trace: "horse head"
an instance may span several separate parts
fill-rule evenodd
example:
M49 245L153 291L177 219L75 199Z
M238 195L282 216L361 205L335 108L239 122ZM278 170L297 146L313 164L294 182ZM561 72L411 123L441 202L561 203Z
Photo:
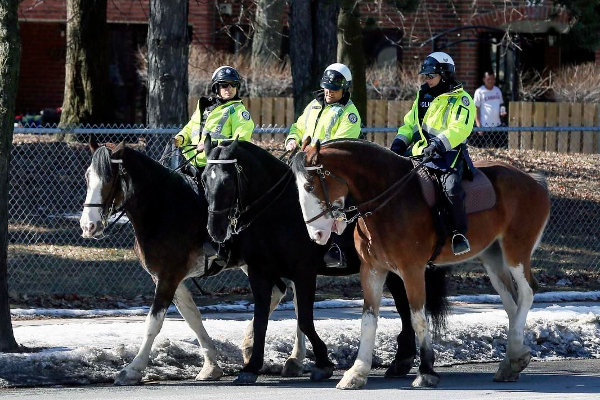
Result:
M340 212L344 207L349 188L345 181L330 172L328 165L335 162L330 156L333 150L321 147L321 143L317 140L313 147L309 145L311 139L306 139L302 147L302 151L295 156L292 166L296 179L301 208L310 238L317 243L323 245L327 243L332 232L340 235L345 230L347 223Z
M223 242L229 239L233 233L241 208L241 196L244 191L245 182L241 177L241 168L237 162L236 153L239 144L237 138L232 141L224 141L215 147L211 141L209 134L205 141L205 150L207 157L207 164L202 174L201 179L208 205L208 218L207 227L209 235L217 242Z
M92 161L85 174L87 186L86 197L80 221L80 226L82 230L82 236L86 238L97 237L101 235L105 229L108 218L112 212L123 200L123 192L121 187L119 167L123 161L122 156L124 144L119 145L113 152L107 146L99 146L97 142L93 141L89 143L93 155Z

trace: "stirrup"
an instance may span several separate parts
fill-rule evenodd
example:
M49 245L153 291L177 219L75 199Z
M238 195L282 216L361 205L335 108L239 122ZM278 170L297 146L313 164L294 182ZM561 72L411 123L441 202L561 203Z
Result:
M466 237L462 233L454 232L452 239L452 248L453 254L457 256L470 252L470 246L469 242Z
M346 265L343 254L341 250L337 244L333 243L325 254L324 257L325 264L327 268L345 268Z
M212 276L217 274L221 272L227 266L229 257L225 258L220 254L221 246L215 243L211 242L207 242L203 244L204 256L205 276Z

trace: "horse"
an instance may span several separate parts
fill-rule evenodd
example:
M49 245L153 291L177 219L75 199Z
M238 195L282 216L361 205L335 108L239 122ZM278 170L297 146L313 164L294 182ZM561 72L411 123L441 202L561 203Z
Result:
M426 290L424 282L424 268L436 250L437 240L434 217L423 196L413 162L373 143L360 140L340 139L322 144L318 141L311 147L307 141L292 163L302 211L310 237L318 244L325 245L333 229L339 233L340 221L358 219L354 234L355 245L362 262L360 274L364 297L360 346L356 361L336 386L341 389L358 389L366 384L370 368L383 281L387 273L397 274L403 279L410 306L412 324L418 338L421 360L418 375L412 383L414 387L437 386L440 377L433 369L434 356L424 309ZM474 258L481 259L495 289L499 294L509 319L507 352L494 377L494 381L515 381L530 361L530 348L523 344L525 323L537 284L530 268L530 258L540 241L549 216L550 204L545 178L540 175L532 176L502 162L477 162L477 173L484 173L491 181L497 197L497 203L490 209L468 215L471 252L457 257L452 253L449 240L445 241L436 261L438 265L452 264Z
M184 283L186 278L206 275L203 259L203 244L208 238L206 227L208 206L204 196L199 195L196 183L183 174L170 170L141 152L121 144L113 150L93 142L90 146L93 154L91 163L86 172L87 192L80 223L83 238L99 238L104 234L108 218L115 209L123 209L133 226L135 235L134 250L143 267L151 276L156 286L153 302L145 323L146 333L138 353L132 362L119 372L115 379L115 385L130 385L139 383L149 360L149 354L154 340L161 328L169 305L173 302L189 326L195 333L202 348L205 363L195 379L200 380L219 380L223 372L217 361L215 346L203 326L200 313ZM287 290L284 282L280 280L274 283L269 313L274 310ZM249 323L242 346L244 361L249 359L253 341L252 323ZM296 340L290 363L293 367L299 356L303 358L306 353L303 337L299 336ZM242 261L234 258L232 267L239 266L246 271ZM282 373L292 376L299 373L289 368Z
M235 140L222 142L216 147L207 136L205 143L207 165L201 177L209 207L208 232L215 242L221 242L236 238L243 259L247 262L249 279L255 303L254 316L254 344L250 359L239 373L236 382L247 384L254 383L263 364L263 357L268 318L268 308L271 295L270 288L277 279L286 278L294 283L296 297L295 301L299 328L311 341L316 361L311 374L311 380L322 380L330 377L333 372L333 365L327 355L327 349L314 328L313 311L317 275L351 275L359 272L360 262L351 241L347 255L348 264L346 268L327 268L323 258L327 249L314 243L307 234L290 167L267 151L249 142ZM386 376L405 376L413 365L416 354L415 334L410 325L410 311L402 280L391 273L385 283L393 296L402 321L402 330L398 336L398 349L394 361L386 372ZM437 325L442 325L447 309L446 293L444 283L445 271L430 268L427 272L427 285L432 288L427 301L427 311ZM301 368L302 358L298 358L296 367Z

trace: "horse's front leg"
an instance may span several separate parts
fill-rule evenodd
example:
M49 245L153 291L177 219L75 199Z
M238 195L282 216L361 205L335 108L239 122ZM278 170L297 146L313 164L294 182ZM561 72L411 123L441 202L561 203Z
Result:
M372 364L372 356L374 348L376 330L380 304L384 282L386 277L387 271L379 270L363 262L360 272L362 289L364 294L364 301L361 326L361 336L358 354L354 364L349 370L345 372L343 378L337 385L337 389L360 389L366 384Z
M405 268L402 273L402 277L404 282L411 313L411 321L418 340L420 351L420 363L418 376L412 383L412 387L433 387L437 385L440 379L438 374L433 370L435 356L430 337L428 323L425 310L426 293L425 278L425 268L414 267L412 268Z
M175 292L174 301L176 306L190 328L195 332L202 350L204 360L204 364L202 369L196 377L196 380L219 380L223 375L223 371L218 364L216 354L216 349L213 342L206 331L203 325L201 315L189 291L182 281Z
M145 322L146 333L141 346L134 360L117 374L114 383L116 385L132 385L140 383L142 379L142 372L147 366L149 359L150 350L155 339L162 327L167 310L173 299L177 285L170 282L165 282L159 279L156 285L155 295L154 300Z
M260 272L254 272L253 268L249 265L249 278L255 304L254 312L253 325L254 338L253 342L252 353L249 362L243 367L234 383L239 384L252 384L256 382L258 374L264 363L264 350L271 298L271 292L274 286L274 282L260 275Z
M254 319L253 317L246 329L243 341L241 346L244 364L248 364L252 354L252 350L254 341ZM284 285L283 281L278 285L274 285L271 295L271 299L269 311L269 317L276 308L286 293L286 288L280 285ZM241 267L242 271L248 276L248 270L247 266L243 266L245 267Z
M386 285L393 297L398 312L402 322L402 329L397 338L397 349L395 357L385 374L386 377L402 377L407 375L413 366L416 355L415 333L411 323L411 313L403 281L397 274L391 272L387 274Z

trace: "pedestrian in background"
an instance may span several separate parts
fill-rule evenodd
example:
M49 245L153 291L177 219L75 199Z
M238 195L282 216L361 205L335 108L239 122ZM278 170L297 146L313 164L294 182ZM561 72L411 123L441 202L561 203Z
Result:
M474 101L476 108L476 127L498 127L502 125L502 120L506 115L506 111L501 90L495 84L495 77L494 73L490 71L485 71L483 78L483 85L476 90L474 96ZM498 147L507 148L507 132L495 131L487 132L477 131L472 136L470 141L472 145L479 147Z

